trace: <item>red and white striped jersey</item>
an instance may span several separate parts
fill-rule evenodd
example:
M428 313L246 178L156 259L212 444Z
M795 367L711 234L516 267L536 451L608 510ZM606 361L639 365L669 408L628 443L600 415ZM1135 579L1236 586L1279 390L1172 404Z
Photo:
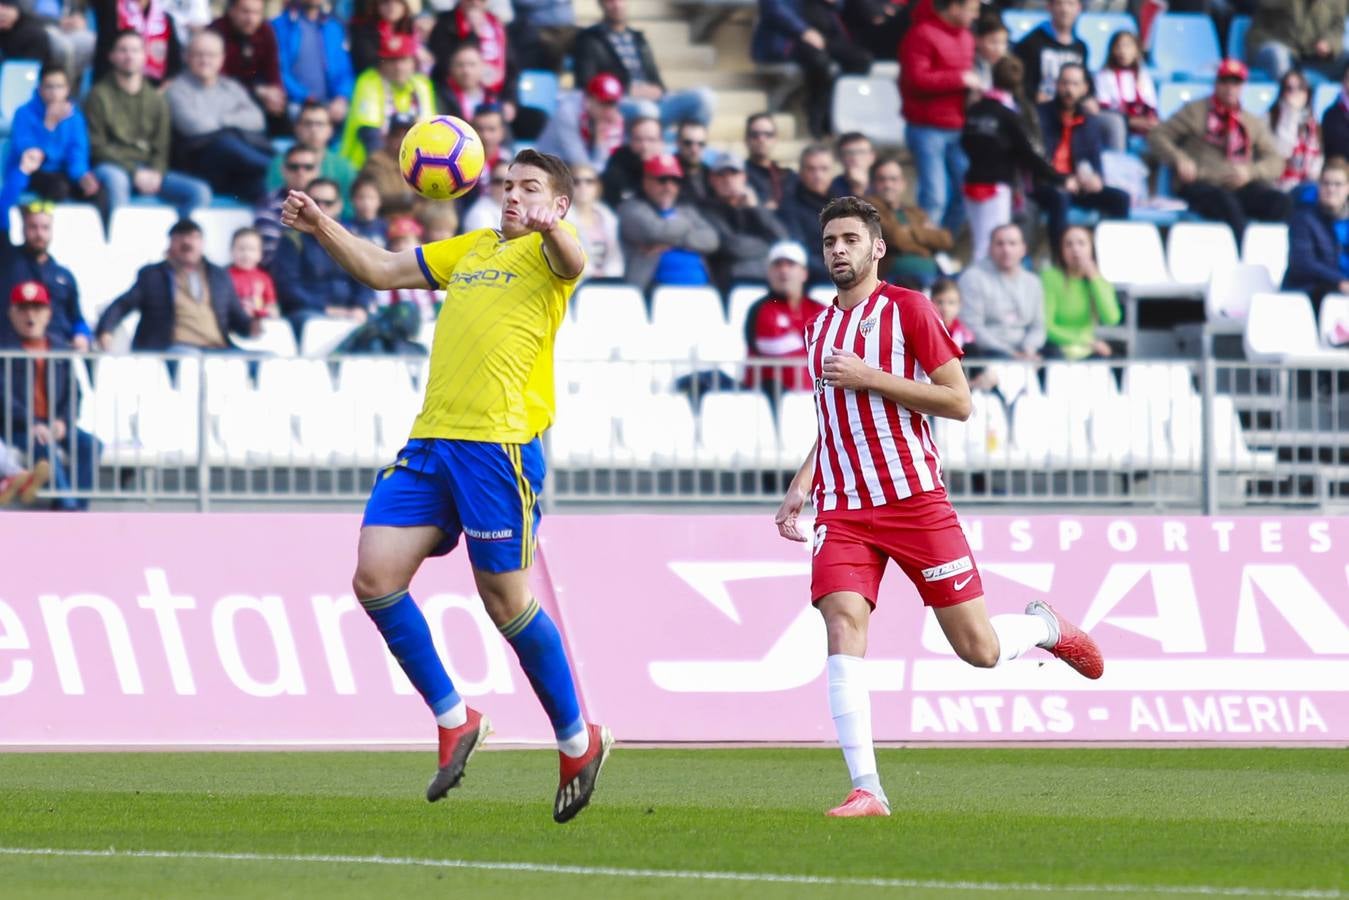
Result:
M821 376L823 361L833 348L852 350L870 366L919 382L930 383L929 372L963 354L950 337L932 303L923 294L882 282L867 300L846 311L831 303L807 329L808 369L814 384L819 435L813 490L816 510L855 509L885 505L942 486L939 455L924 416L876 394L824 386Z

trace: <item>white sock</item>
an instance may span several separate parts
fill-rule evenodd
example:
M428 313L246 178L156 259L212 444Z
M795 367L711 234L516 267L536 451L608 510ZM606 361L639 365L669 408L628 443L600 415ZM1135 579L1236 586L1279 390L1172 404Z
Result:
M835 654L827 657L829 703L838 738L854 787L866 790L884 801L885 797L879 781L872 736L870 701L863 658L854 656Z
M558 739L558 747L561 753L573 758L582 757L589 749L589 729L583 721L579 731L570 737L563 739Z
M452 729L464 725L467 721L467 709L466 704L462 699L448 710L436 716L436 721L439 726L448 729Z
M1050 636L1049 625L1044 619L1036 615L1016 614L1003 614L991 617L991 624L999 640L999 652L998 665L1017 658L1033 648L1046 642Z

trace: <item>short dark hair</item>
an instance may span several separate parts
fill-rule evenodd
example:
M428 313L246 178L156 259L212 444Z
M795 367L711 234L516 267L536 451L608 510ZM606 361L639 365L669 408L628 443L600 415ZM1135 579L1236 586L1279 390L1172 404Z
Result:
M1073 69L1079 70L1085 79L1088 79L1088 74L1085 65L1077 62L1064 62L1059 69L1058 78L1066 71Z
M839 153L844 147L854 144L865 142L869 144L872 142L865 134L855 131L845 133L837 138L836 143L836 148Z
M283 158L284 162L289 162L293 157L301 153L317 154L315 149L303 144L296 143L291 145L286 151Z
M977 19L973 29L976 37L981 37L997 33L1007 33L1008 29L995 9L985 8Z
M752 114L746 118L745 127L747 133L757 121L764 120L774 122L776 132L776 124L771 113L765 111Z
M305 187L305 192L312 195L312 191L318 187L330 187L335 190L340 201L342 197L340 186L336 181L330 178L323 177L319 177L310 181Z
M1000 232L1011 229L1015 230L1024 242L1025 237L1020 225L1015 222L1005 222L993 228L989 235L990 242L997 237Z
M928 292L930 298L935 299L938 295L953 291L960 294L958 282L953 279L946 277L940 277L933 282Z
M368 187L373 189L378 192L379 188L378 182L374 176L368 173L357 175L352 183L348 195L354 197L358 190Z
M659 118L652 116L637 116L627 123L627 134L629 138L638 126L648 123L655 123L660 131L661 123Z
M261 237L260 232L255 228L251 226L244 226L235 230L231 238L231 246L241 238L250 236Z
M66 81L69 86L70 82L70 76L68 71L61 65L54 63L46 63L40 68L38 79L39 84L50 75L55 74L60 74Z
M877 174L881 169L889 165L895 165L900 166L902 172L902 164L898 156L893 154L887 153L879 156L874 160L868 171L868 177L873 183Z
M532 149L526 149L516 153L511 165L529 165L543 170L548 176L555 194L566 197L570 204L574 191L574 182L570 167L559 157Z
M992 84L994 88L1010 92L1015 97L1021 93L1024 82L1024 65L1018 57L1010 54L996 61L992 68Z
M833 159L834 155L833 151L827 144L819 142L814 142L807 145L801 150L799 158L799 164L803 165L806 159L820 155L826 155Z
M966 0L934 0L933 6L935 10L939 12L944 11L953 6L958 6L968 1Z
M169 238L190 234L201 234L203 230L200 225L190 218L179 218L171 227L168 232Z
M116 46L120 42L128 37L133 37L144 44L144 36L137 30L130 28L124 28L116 33L112 41L109 45L110 50Z
M331 120L331 116L326 105L311 98L303 101L300 106L297 116L297 120L306 113L316 111L321 111Z
M881 221L879 211L870 203L854 196L846 196L829 201L819 215L821 230L830 222L837 219L850 218L859 219L866 227L873 240L881 237Z
M687 128L692 127L707 128L706 123L695 119L684 119L677 123L675 132L677 136Z
M489 115L493 114L502 115L504 120L504 110L500 103L493 101L480 103L471 117L475 119L483 115Z

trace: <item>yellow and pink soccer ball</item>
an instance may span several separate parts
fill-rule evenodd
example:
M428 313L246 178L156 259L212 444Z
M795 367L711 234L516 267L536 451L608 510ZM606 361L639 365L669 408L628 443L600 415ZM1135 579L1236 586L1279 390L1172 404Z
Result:
M416 123L402 139L399 157L400 169L405 180L419 195L433 200L453 199L468 193L476 184L483 172L485 155L481 139L470 124L454 116L439 116Z

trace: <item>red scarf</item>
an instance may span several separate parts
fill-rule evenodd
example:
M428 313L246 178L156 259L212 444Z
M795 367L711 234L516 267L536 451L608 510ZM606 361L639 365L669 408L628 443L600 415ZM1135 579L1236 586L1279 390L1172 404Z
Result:
M1071 175L1074 170L1071 145L1073 133L1076 128L1084 124L1085 118L1076 111L1060 111L1061 127L1061 132L1058 144L1055 149L1051 162L1056 171L1066 175Z
M1251 145L1248 133L1241 117L1242 111L1240 107L1231 108L1222 106L1214 96L1207 117L1206 138L1209 142L1223 149L1229 163L1246 163L1250 161Z
M500 93L504 85L506 73L506 40L505 31L499 20L490 13L484 12L481 25L475 29L463 11L461 6L454 11L454 22L459 38L464 39L471 35L476 36L485 68L483 83L485 88L495 93Z
M117 0L117 31L129 29L141 34L145 44L146 53L145 76L154 81L162 81L167 73L171 23L159 0L148 0L148 8L143 11L138 0Z

